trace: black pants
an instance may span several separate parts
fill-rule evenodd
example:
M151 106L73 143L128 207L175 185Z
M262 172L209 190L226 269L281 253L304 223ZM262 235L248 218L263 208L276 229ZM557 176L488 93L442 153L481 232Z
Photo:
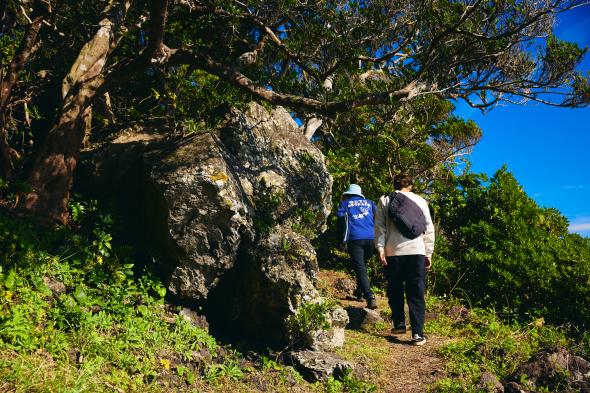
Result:
M406 255L400 256L387 257L387 265L385 268L385 274L388 282L387 293L389 303L392 313L392 318L395 325L405 324L404 305L404 293L407 299L412 333L423 335L423 330L425 314L425 302L424 298L425 286L425 255Z
M370 239L371 240L351 240L347 242L347 248L353 263L353 268L355 272L357 281L357 287L362 293L365 299L371 298L374 296L371 290L367 270L367 260L375 253L374 244L374 240Z

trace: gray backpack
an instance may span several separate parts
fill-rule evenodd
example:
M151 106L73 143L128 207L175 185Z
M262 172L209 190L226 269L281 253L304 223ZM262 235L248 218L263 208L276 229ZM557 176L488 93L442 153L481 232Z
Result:
M398 192L393 192L389 194L388 215L402 235L409 239L414 239L423 234L426 230L426 219L420 207L411 199L402 193Z

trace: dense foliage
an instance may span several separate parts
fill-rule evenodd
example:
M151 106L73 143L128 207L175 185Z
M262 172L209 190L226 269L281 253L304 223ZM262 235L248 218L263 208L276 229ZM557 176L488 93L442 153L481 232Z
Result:
M588 79L576 69L587 50L553 36L554 21L557 14L579 6L584 0L498 2L433 0L419 3L412 1L226 1L174 0L136 1L83 1L12 0L0 2L0 49L2 55L0 115L0 179L22 195L16 207L39 215L51 222L68 222L67 207L73 174L82 145L111 127L151 119L172 136L182 138L218 122L230 105L240 105L253 98L289 108L304 122L302 131L311 136L323 122L319 135L340 137L345 144L361 140L350 134L372 134L371 126L384 130L379 136L383 146L400 145L397 149L406 158L414 152L427 158L424 165L445 159L444 148L437 154L416 150L414 139L434 138L431 144L470 145L474 126L449 117L437 130L428 130L449 112L447 100L463 100L473 107L488 109L502 101L514 102L537 101L570 107L586 106L590 101ZM331 151L345 161L350 152L337 147ZM424 106L432 116L424 119ZM406 123L416 123L400 132Z
M200 373L194 368L197 351L216 352L217 343L205 330L195 327L180 316L169 318L164 301L165 290L160 281L145 272L137 278L133 277L132 264L123 258L125 250L113 249L110 236L107 231L108 221L103 220L92 228L90 236L63 227L53 231L39 231L29 222L14 220L3 213L0 219L0 248L1 252L0 277L1 304L0 313L1 379L23 390L47 391L64 389L103 390L102 384L110 383L127 390L135 390L150 383L162 370L183 362L193 363L184 375L188 382L193 381ZM62 369L62 375L46 374L30 368L30 363L42 362L44 358L57 362ZM87 204L77 203L73 215L81 220L83 210L91 210Z
M485 176L468 173L452 177L445 183L440 183L435 186L436 193L433 197L435 217L440 233L435 269L435 290L444 293L457 292L476 304L493 305L508 316L522 317L528 314L542 316L555 323L572 323L582 328L590 324L590 285L590 248L587 240L576 234L568 234L568 222L556 209L539 207L523 190L513 176L506 168L501 168L489 181Z
M337 380L330 378L324 383L308 384L293 368L277 362L277 358L251 354L248 361L236 350L218 343L198 321L186 317L165 300L166 291L160 280L146 271L137 271L129 257L130 249L124 246L117 247L111 235L113 223L110 216L102 213L95 202L78 201L70 205L74 228L59 227L54 230L46 230L27 220L16 220L4 211L0 211L0 378L4 390L19 392L53 392L57 391L102 392L120 391L131 392L191 391L200 392L257 391L263 385L276 392L296 391L323 393L357 393L374 391L375 387L348 374ZM301 332L316 327L305 310L298 314L294 321Z
M391 191L394 177L400 173L409 173L424 179L434 179L447 174L443 164L453 163L478 142L481 136L481 131L473 121L466 121L457 117L452 114L454 107L450 102L429 95L398 107L386 106L371 110L356 110L341 116L336 124L333 137L326 136L318 138L318 143L326 153L330 171L334 178L333 196L336 203L350 182L361 184L365 195L376 200L379 196Z

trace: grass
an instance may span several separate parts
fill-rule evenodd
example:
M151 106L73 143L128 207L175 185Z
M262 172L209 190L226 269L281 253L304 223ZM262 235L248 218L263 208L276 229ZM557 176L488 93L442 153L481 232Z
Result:
M492 309L473 308L468 310L457 300L442 300L431 296L428 307L439 312L439 318L426 324L426 333L449 336L454 338L451 342L439 348L438 352L445 360L447 377L439 380L430 389L434 392L471 392L482 391L477 387L483 372L492 372L502 381L514 373L520 365L526 362L536 353L561 347L571 347L572 343L567 339L565 330L555 327L546 325L542 319L536 319L524 324L503 322Z
M109 233L112 222L108 216L101 216L92 204L75 205L75 229L68 228L42 229L25 220L15 220L0 211L0 392L160 392L164 391L211 392L362 392L362 382L349 375L339 382L331 379L324 383L309 384L292 368L280 364L262 356L245 359L243 355L230 347L218 344L205 328L194 325L178 314L179 310L165 301L166 290L161 282L148 271L134 268L128 248L115 246Z
M572 347L565 330L547 325L540 318L525 323L506 323L491 309L465 309L459 300L428 297L427 310L439 317L426 323L426 333L432 337L427 348L418 349L391 340L388 333L388 307L385 299L379 296L379 306L385 321L363 331L348 331L345 346L337 353L357 365L356 372L338 380L309 384L293 369L262 355L245 357L230 347L220 345L205 328L193 325L178 314L179 310L165 301L166 290L161 282L148 271L135 268L128 248L115 246L110 235L112 220L100 214L93 204L77 203L75 207L75 228L39 229L34 223L10 218L0 212L0 392L159 392L163 391L212 392L279 392L352 393L382 391L404 385L399 381L392 381L392 371L397 377L408 363L426 360L419 377L403 376L412 384L434 379L430 374L432 368L444 367L442 376L428 388L434 392L474 392L483 372L490 372L503 379L512 375L518 367L538 352L561 346ZM332 281L345 274L341 272L325 272L318 282L327 297L338 298ZM309 315L301 313L299 325L304 326L316 312L308 309ZM586 352L590 345L590 336L586 335L582 341ZM559 384L541 389L563 388L568 386Z
M349 330L347 332L345 347L337 352L345 359L355 363L367 366L363 378L377 386L384 386L388 385L387 377L390 366L389 362L391 355L391 349L384 337L362 331Z

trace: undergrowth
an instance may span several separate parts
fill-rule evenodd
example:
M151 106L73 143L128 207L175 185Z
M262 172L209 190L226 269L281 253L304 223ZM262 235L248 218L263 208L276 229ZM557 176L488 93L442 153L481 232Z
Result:
M474 392L485 391L479 384L483 372L489 372L504 380L513 375L519 366L526 362L534 355L540 352L554 350L560 347L571 347L572 343L568 338L564 329L545 324L542 318L532 320L528 323L508 322L501 320L493 309L474 308L468 309L457 300L441 299L431 296L428 300L428 308L439 314L436 319L428 322L425 327L426 333L451 337L452 341L438 349L438 353L446 360L446 377L437 381L430 390L434 392Z
M189 322L165 301L166 291L160 280L146 270L134 269L129 247L115 247L110 233L113 223L110 217L99 212L95 203L77 202L71 208L73 221L71 227L41 228L31 221L13 218L0 211L0 392L96 392L227 391L266 391L365 392L362 383L349 376L340 381L330 380L325 383L307 384L294 369L268 360L247 360L235 350L219 345L207 330Z

